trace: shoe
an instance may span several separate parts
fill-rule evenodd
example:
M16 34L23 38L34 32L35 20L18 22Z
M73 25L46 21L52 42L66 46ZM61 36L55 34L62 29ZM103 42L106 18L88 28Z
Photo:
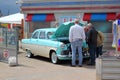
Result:
M71 67L76 67L76 65L71 65Z
M86 65L93 66L96 64L90 63L89 63Z
M82 67L82 65L78 65L78 67Z

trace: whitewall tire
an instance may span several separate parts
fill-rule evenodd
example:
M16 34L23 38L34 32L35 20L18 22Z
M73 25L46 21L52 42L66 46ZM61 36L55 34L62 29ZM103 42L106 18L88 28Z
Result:
M51 62L55 64L57 64L59 61L57 56L55 52L52 52L51 55L50 59L51 57Z

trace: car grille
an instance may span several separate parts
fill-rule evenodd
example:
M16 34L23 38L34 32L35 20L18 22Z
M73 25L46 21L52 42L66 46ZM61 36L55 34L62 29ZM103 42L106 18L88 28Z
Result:
M70 55L72 53L68 50L64 50L64 52L63 50L61 54L64 55Z

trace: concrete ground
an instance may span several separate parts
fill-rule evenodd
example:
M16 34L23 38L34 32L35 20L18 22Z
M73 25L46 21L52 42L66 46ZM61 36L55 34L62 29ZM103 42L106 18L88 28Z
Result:
M29 58L25 57L25 53L22 51L20 51L18 57L18 63L19 65L14 67L10 67L8 64L0 62L0 80L96 80L96 71L95 66L88 66L85 64L84 63L83 67L71 67L70 65L70 61L64 61L60 64L52 64L49 60L49 59L38 56L37 56L33 58Z

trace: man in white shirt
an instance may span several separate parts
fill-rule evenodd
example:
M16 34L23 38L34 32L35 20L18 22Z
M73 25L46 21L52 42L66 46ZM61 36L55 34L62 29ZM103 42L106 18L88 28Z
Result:
M75 19L74 23L76 23L72 26L71 27L69 31L69 41L71 42L72 56L72 62L71 62L73 67L76 66L76 52L77 54L76 50L78 50L79 61L78 66L81 67L82 67L83 56L82 53L82 44L84 40L85 42L85 35L84 28L83 27L79 25L79 19Z

